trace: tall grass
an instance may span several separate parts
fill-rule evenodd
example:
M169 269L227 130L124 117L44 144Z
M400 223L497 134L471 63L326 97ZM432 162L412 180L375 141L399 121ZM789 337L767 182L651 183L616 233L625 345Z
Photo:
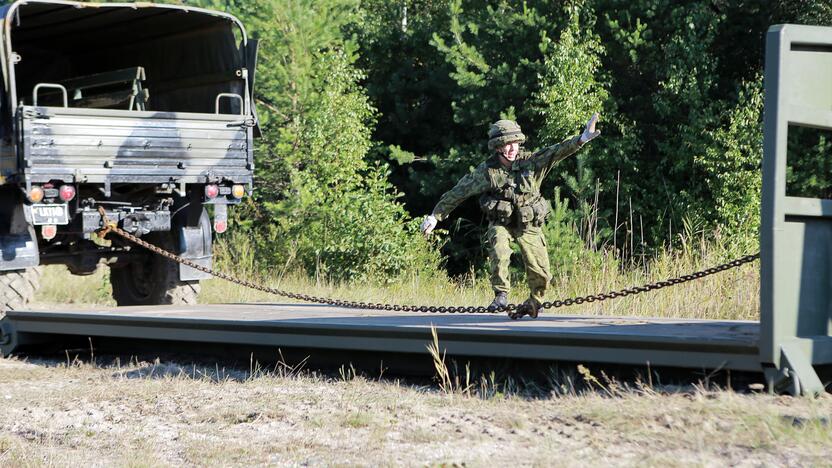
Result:
M40 283L40 287L35 295L34 300L37 305L44 306L60 305L64 307L87 307L91 305L115 305L109 280L109 268L99 267L93 274L86 276L77 276L70 274L66 267L58 265L52 265L44 268Z
M241 236L232 236L217 245L217 268L287 290L300 291L308 294L369 302L384 302L404 304L469 305L488 304L493 297L487 277L471 272L464 277L451 279L441 273L427 272L404 278L396 283L385 285L365 283L339 283L311 277L301 272L266 271L258 269L252 246ZM555 310L554 313L567 314L752 320L759 319L759 262L753 263L688 283L629 297ZM605 253L598 267L570 269L570 275L556 270L547 299L552 300L609 291L683 275L724 262L729 254L718 237L700 235L683 237L680 248L667 248L650 257L643 257L625 262L611 253ZM201 300L208 302L288 302L286 299L247 289L222 281L213 279L206 281ZM528 288L519 280L510 295L511 302L520 302L528 296Z
M369 302L439 305L473 305L488 304L493 296L487 278L472 272L461 278L449 278L440 272L432 271L411 275L391 284L353 283L339 283L319 277L313 278L303 272L259 268L252 242L242 235L232 234L217 241L215 252L215 268L252 281L287 290L322 296ZM559 314L755 320L759 317L759 262L754 263L688 283L624 298L554 310L549 312ZM604 252L601 263L593 262L594 266L570 269L571 273L556 271L546 299L552 300L615 290L674 277L709 267L725 261L727 253L720 239L706 236L689 236L682 239L680 248L666 248L651 256L625 262L612 253ZM62 267L49 267L45 272L41 288L34 299L38 302L77 305L112 305L107 269L102 266L96 274L86 277L73 277ZM215 279L203 281L201 303L286 302L290 300ZM521 280L510 293L510 302L519 302L527 298L528 290Z

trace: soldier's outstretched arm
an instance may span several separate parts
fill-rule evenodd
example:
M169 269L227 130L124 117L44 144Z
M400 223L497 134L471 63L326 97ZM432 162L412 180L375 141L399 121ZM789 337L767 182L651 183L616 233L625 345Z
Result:
M439 221L446 219L450 213L465 200L470 197L478 195L488 190L490 185L488 179L486 166L483 162L473 171L461 178L455 186L441 196L432 213Z
M547 172L558 162L575 153L586 143L600 135L600 131L596 129L596 124L598 120L599 114L595 113L591 117L587 123L583 132L579 135L566 139L559 143L543 149L535 154L533 158L537 167Z
M489 183L484 162L472 172L466 175L450 190L444 193L434 208L432 214L427 216L422 225L422 230L425 234L429 234L433 229L438 221L441 221L447 218L449 214L467 198L483 193L489 189Z

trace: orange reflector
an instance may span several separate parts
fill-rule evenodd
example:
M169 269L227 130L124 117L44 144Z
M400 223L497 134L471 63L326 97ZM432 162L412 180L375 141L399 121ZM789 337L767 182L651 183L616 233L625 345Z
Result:
M227 229L227 221L214 220L214 231L217 233L224 233Z
M42 188L37 186L33 186L30 190L28 196L29 200L34 203L37 203L43 200L44 196L44 192Z
M57 232L57 225L42 225L41 228L41 234L44 240L51 240L56 236Z
M245 194L245 187L242 185L233 185L232 188L232 196L237 199L241 199Z

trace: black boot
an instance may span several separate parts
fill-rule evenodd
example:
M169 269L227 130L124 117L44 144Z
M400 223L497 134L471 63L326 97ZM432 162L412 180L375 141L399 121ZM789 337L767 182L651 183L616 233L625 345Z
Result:
M507 298L507 293L503 292L497 292L494 299L488 307L489 310L495 311L503 307L507 306L508 303Z

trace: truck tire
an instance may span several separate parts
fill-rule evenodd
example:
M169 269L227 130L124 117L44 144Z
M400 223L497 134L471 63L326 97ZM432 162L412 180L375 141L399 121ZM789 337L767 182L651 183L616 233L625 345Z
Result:
M4 271L0 272L0 316L2 316L6 310L15 310L24 307L32 298L39 287L42 270L41 266L18 270Z
M179 268L177 264L158 255L147 251L142 257L128 264L111 268L110 279L114 298L118 306L139 305L190 305L197 304L200 287L199 281L179 281ZM168 232L152 233L148 236L147 241L169 251L173 250L172 234Z

